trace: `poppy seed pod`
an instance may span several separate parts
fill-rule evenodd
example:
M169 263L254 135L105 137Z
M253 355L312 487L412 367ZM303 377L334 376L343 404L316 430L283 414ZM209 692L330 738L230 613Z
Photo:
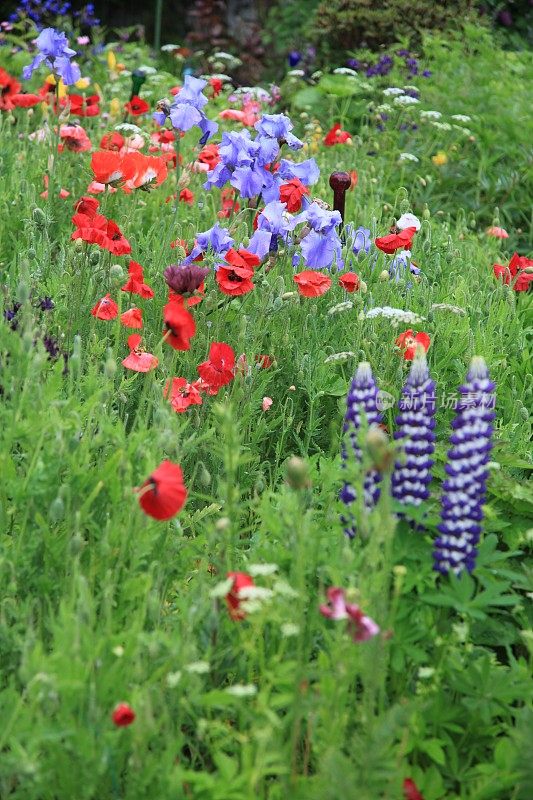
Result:
M292 456L286 463L285 471L287 484L294 490L299 490L311 487L311 482L309 476L309 467L306 461L296 456Z

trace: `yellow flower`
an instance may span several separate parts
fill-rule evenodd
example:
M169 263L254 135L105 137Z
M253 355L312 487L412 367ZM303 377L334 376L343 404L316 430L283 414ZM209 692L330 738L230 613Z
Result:
M113 98L110 102L110 112L111 116L118 116L120 112L121 108L121 106L120 102L117 98Z
M63 98L67 96L68 91L61 78L59 82L59 87L58 94L59 98ZM56 82L55 76L53 74L49 74L46 79L47 84L55 86Z
M85 77L81 77L75 84L75 87L81 90L86 89L90 84L90 78Z
M111 49L107 53L107 61L108 67L111 71L115 71L117 61L114 53Z
M444 151L438 151L436 155L432 157L432 162L437 166L441 166L445 165L448 161L448 157Z

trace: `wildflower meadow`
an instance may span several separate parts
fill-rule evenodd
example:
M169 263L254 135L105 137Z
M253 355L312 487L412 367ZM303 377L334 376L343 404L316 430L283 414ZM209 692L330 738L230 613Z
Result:
M503 42L485 22L467 16L459 29L425 31L417 41L326 53L298 42L249 85L242 79L243 52L165 42L165 16L157 49L135 30L103 27L94 6L26 0L8 9L0 33L0 800L531 800L533 796L533 566L532 413L533 249L533 60L527 48Z

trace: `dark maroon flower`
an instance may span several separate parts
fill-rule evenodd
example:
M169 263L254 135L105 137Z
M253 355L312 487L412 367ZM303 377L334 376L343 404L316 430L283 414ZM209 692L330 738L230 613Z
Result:
M211 270L206 268L202 268L194 264L184 266L176 265L171 265L164 270L164 277L167 284L173 291L180 295L193 294L201 285Z

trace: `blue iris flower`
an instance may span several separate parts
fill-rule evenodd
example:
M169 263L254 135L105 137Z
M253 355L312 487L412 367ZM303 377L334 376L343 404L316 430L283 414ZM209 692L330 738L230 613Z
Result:
M55 74L61 77L65 85L75 84L82 77L79 67L70 60L76 55L76 51L68 47L68 40L65 34L52 28L44 28L37 38L36 43L39 52L32 62L23 69L23 79L28 80L32 74L43 62L47 62Z

